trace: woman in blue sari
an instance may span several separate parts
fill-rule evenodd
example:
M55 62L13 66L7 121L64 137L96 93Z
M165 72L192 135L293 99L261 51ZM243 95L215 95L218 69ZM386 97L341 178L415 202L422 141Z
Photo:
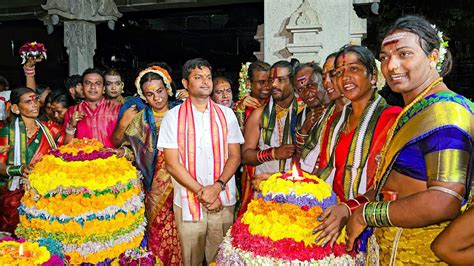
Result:
M401 93L405 103L405 107L390 130L379 160L376 176L375 198L354 210L347 224L348 240L348 248L352 250L352 244L358 235L368 226L375 227L374 237L369 241L368 259L370 263L379 263L383 265L442 263L440 259L435 256L430 249L430 244L449 222L461 213L461 206L467 201L472 177L474 157L474 105L468 99L449 90L442 78L449 72L452 63L450 54L441 32L423 18L415 16L408 16L398 19L385 36L381 46L380 57L382 71L388 84L393 91Z
M135 164L144 177L143 184L146 195L145 202L148 225L148 247L161 261L165 265L182 265L180 244L174 215L172 211L173 197L173 188L170 175L166 170L164 164L164 155L156 148L161 121L169 108L168 98L172 95L171 78L166 70L157 66L153 66L141 71L135 82L139 96L147 102L147 107L136 114L124 132L125 141L122 147L125 152L125 156L130 159L135 159Z

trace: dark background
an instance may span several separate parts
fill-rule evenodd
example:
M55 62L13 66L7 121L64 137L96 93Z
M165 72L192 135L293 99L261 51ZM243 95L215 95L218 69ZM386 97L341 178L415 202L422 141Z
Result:
M134 94L133 82L138 70L148 63L154 61L163 61L168 63L172 69L172 77L180 87L181 65L190 58L201 57L208 59L214 68L215 73L224 74L233 80L235 86L241 62L256 60L252 53L259 50L259 44L254 38L257 26L263 23L263 1L256 0L244 3L211 4L191 7L170 7L148 11L122 12L124 16L116 22L115 30L110 30L104 22L97 26L97 47L94 58L95 66L103 68L114 67L123 73L126 83L126 94ZM454 57L454 69L445 80L451 89L473 99L474 93L471 87L474 82L474 35L471 31L474 27L474 1L470 0L432 1L422 0L381 0L378 16L370 12L369 6L359 6L356 10L359 15L368 19L368 34L364 44L377 54L381 32L398 17L408 14L421 14L437 25L450 38L449 47ZM25 42L34 41L43 42L48 50L48 59L37 65L37 82L49 84L55 89L63 87L63 80L68 76L68 56L63 45L63 26L55 26L52 34L48 35L42 22L34 17L21 17L5 19L0 19L0 47L0 74L8 78L11 88L25 83L18 50ZM5 11L4 5L0 0L0 13ZM34 11L42 12L40 7Z

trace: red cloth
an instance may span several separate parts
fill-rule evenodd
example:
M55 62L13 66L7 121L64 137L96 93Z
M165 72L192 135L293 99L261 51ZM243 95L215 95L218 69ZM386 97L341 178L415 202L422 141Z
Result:
M318 169L322 169L326 168L329 159L327 153L327 147L329 140L330 139L328 139L331 126L335 119L342 112L336 112L338 113L333 113L331 117L329 118L325 129L322 141L320 154L319 156L319 160Z
M20 205L21 199L24 193L23 187L14 191L9 191L6 184L5 186L0 187L0 231L5 231L13 234L19 222L19 214L17 209ZM28 163L33 164L40 160L43 155L48 153L51 148L49 143L43 132L43 134L38 147L34 155ZM61 145L64 140L63 128L53 123L44 123L50 131L53 138L57 140L56 144ZM39 130L31 137L27 141L27 145L29 145L35 140L37 135L41 129L37 129ZM8 153L4 153L2 158L5 157L5 162L1 161L6 164L6 157ZM2 138L2 141L7 141L8 144L8 138Z
M112 136L118 120L118 115L121 105L120 103L110 100L102 99L96 106L95 110L92 110L89 103L84 101L76 105L69 108L65 116L64 127L68 124L75 111L80 111L85 112L86 116L80 121L77 124L75 138L94 138L102 142L105 147L112 148L114 147L112 140Z
M367 184L366 189L369 189L373 185L377 164L375 158L381 151L386 139L388 131L398 116L402 109L399 107L389 107L383 111L376 125L371 147L368 158L367 177ZM343 178L344 168L349 151L350 146L355 130L353 130L347 135L342 132L335 150L335 161L336 171L333 185L333 189L341 201L347 201L344 193Z

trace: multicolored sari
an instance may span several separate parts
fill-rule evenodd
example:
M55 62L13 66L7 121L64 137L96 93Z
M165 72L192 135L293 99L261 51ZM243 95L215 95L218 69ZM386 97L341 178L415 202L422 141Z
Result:
M0 146L5 147L9 145L9 150L2 149L2 153L0 154L1 162L7 165L22 165L33 164L37 161L52 148L56 148L56 143L62 144L64 137L63 131L61 127L54 124L48 124L49 128L44 124L38 120L36 122L39 126L37 132L27 139L25 126L22 119L18 118L9 124L0 124ZM20 204L20 200L24 193L24 188L18 185L19 177L12 177L3 182L0 179L0 231L6 231L13 234L16 227L19 221L19 217L17 209Z
M380 151L386 138L388 129L395 121L397 116L400 112L401 108L388 106L385 100L379 95L375 93L364 110L361 116L361 120L356 128L350 132L342 132L352 109L350 104L345 106L342 112L341 117L334 129L330 146L329 160L325 169L323 169L320 175L325 181L331 184L336 194L341 201L346 201L366 192L372 185L376 167L376 157Z
M135 165L141 172L144 177L143 182L146 193L145 205L148 224L148 247L158 257L164 265L182 265L181 248L178 236L176 222L172 211L173 197L173 187L170 174L166 171L164 161L164 154L156 149L158 133L162 117L159 117L159 123L155 124L155 118L152 109L148 106L137 114L125 132L126 141L125 145L130 146L134 153L135 157Z
M466 195L470 191L470 187L474 163L474 104L467 99L453 92L441 92L426 97L414 105L404 113L396 126L393 138L388 145L387 152L381 162L381 176L377 176L377 201L383 201L382 191L392 170L394 170L419 180L426 181L430 178L435 177L439 180L462 183L466 185ZM376 241L370 241L368 257L373 263L379 261L381 265L399 265L436 263L441 264L440 260L431 252L430 245L434 239L449 223L445 222L420 228L406 228L388 227L376 228L375 233Z

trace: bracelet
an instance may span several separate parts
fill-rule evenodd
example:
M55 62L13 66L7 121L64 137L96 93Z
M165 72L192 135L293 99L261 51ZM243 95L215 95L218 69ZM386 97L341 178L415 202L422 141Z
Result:
M455 191L452 190L441 186L432 186L427 189L429 190L433 190L445 193L450 195L454 197L462 202L463 201L463 197Z
M24 66L23 68L25 76L35 76L35 66L29 67Z
M389 207L391 203L391 202L387 201L383 201L381 202L370 202L365 204L367 205L364 205L364 219L369 226L384 227L394 226L393 225L389 217Z
M369 202L369 200L366 196L362 195L360 195L356 197L347 201L346 200L346 205L347 205L350 211L350 215L351 213L351 216L355 209L364 204L368 202Z
M73 135L75 134L76 130L76 129L77 128L73 127L68 123L65 130L66 134Z
M302 132L296 131L295 137L296 141L296 144L300 145L304 145L306 140L307 139L309 135L305 134L300 133Z
M20 176L22 175L21 171L22 165L18 166L13 166L9 165L6 170L7 171L7 175L10 176Z
M9 170L10 172L11 165L7 165L6 167L6 171L5 169L7 175L10 176L11 176Z
M262 163L270 161L275 160L274 148L270 148L265 150L259 151L258 151L257 155L257 159L259 163Z

